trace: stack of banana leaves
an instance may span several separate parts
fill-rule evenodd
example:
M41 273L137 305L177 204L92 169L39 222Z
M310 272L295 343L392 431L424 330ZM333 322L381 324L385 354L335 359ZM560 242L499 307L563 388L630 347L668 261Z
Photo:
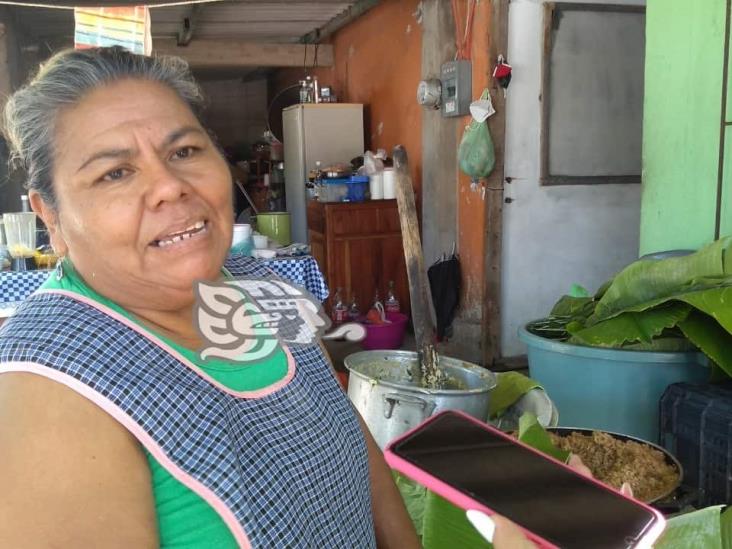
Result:
M600 288L594 296L578 291L561 298L546 318L530 323L527 327L529 331L539 336L579 345L620 349L656 351L679 351L699 349L716 365L715 373L732 377L732 236L714 242L689 255L664 259L641 259L628 266Z

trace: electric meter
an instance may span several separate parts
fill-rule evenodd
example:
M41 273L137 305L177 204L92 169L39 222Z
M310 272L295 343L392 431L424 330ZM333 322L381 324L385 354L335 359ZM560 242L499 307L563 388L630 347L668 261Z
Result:
M420 81L418 86L417 95L417 100L419 104L425 107L436 109L438 109L440 105L441 95L441 81L438 79L428 79Z

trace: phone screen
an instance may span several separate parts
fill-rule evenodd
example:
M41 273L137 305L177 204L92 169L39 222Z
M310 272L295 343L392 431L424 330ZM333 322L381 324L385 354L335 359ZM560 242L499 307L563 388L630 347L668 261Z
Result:
M461 416L447 412L392 447L391 452L523 527L527 530L562 548L621 548L634 546L656 519L653 513L575 473L559 466L528 449Z

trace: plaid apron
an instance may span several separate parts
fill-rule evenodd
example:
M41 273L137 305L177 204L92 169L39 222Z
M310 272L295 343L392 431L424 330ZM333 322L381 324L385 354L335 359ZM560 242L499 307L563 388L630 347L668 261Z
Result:
M366 446L354 411L332 375L318 345L290 349L296 364L294 375L284 386L248 398L234 395L203 379L182 359L91 304L52 291L34 294L21 305L16 313L0 330L0 372L27 371L60 381L98 404L129 429L172 475L201 495L218 511L242 547L375 547ZM233 275L272 277L272 273L248 257L230 258L226 266Z

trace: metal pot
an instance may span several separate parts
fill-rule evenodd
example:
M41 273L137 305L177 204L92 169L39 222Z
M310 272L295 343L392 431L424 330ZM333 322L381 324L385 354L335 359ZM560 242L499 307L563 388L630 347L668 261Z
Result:
M448 389L431 389L418 386L413 380L418 372L417 353L408 351L365 351L346 356L344 363L349 372L348 395L365 421L380 448L384 448L388 442L419 424L430 416L447 409L460 410L482 421L487 420L489 409L489 393L496 385L495 375L482 367L453 358L440 356L440 368L449 376Z

